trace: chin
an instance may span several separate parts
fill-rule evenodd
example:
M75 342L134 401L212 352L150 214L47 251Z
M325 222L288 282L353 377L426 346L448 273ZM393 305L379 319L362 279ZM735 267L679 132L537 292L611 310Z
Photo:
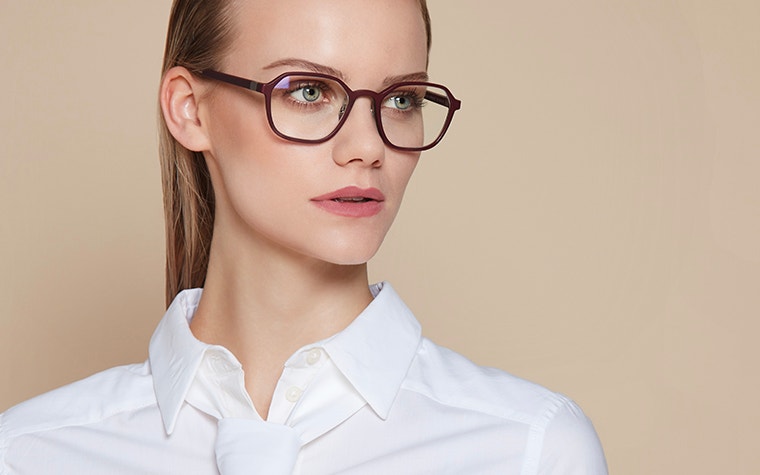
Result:
M354 242L343 243L338 246L333 245L328 248L324 248L317 252L312 253L312 256L322 261L338 265L344 265L348 266L365 264L376 254L380 247L380 243L369 243L365 241L358 245Z
M360 228L361 227L351 227L333 228L326 231L317 229L309 240L305 240L301 237L295 244L294 250L322 261L338 265L358 265L367 263L378 251L384 240L387 230L385 226L381 228L377 226Z
M374 252L366 253L358 253L354 252L348 253L333 254L328 256L324 256L321 260L337 265L352 266L366 264L376 253L376 249Z

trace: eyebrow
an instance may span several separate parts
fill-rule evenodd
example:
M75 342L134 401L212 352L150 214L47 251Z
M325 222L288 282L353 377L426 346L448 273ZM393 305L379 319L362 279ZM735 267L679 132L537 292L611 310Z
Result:
M262 69L267 70L285 66L298 68L317 73L330 75L347 82L346 76L339 70L332 67L313 62L306 60L295 58L286 58L273 62ZM416 72L416 73L388 76L383 81L383 85L386 86L399 82L414 81L421 81L426 82L430 79L426 71Z
M304 70L308 70L312 72L334 76L339 78L344 81L345 79L344 75L338 70L334 68L309 61L295 58L288 58L284 59L278 60L262 68L265 70L273 69L278 67L287 66L299 68Z
M383 81L384 85L390 85L395 83L404 82L411 82L418 81L427 82L429 79L427 72L422 71L414 73L400 75L390 76L386 77Z

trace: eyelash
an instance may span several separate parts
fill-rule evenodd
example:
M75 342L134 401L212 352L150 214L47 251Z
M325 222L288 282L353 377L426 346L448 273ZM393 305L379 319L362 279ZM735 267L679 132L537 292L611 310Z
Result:
M397 91L397 93L388 95L383 101L382 108L385 114L392 114L405 115L415 111L419 111L425 104L424 97L421 97L413 91ZM394 99L399 97L411 100L411 105L406 109L400 109L392 105L390 106L383 106L389 101L393 101Z
M413 108L416 109L422 108L425 104L424 98L415 93L411 91L404 91L400 93L388 96L389 100L391 98L402 97L411 99L413 104Z
M330 89L326 84L319 82L303 82L291 86L291 87L282 92L289 97L295 92L307 88L315 88L319 90L321 95L330 90ZM295 102L302 104L317 104L299 101L296 100Z

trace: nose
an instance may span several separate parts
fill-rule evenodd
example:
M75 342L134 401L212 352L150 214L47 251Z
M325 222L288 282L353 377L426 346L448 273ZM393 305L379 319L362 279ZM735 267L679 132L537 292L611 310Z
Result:
M333 139L333 158L336 163L343 166L353 163L378 168L384 162L386 147L379 132L374 113L372 100L366 96L357 99L348 113L346 121Z

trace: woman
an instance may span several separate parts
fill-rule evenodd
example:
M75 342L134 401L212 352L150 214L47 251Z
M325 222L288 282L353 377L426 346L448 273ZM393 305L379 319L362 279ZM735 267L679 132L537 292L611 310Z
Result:
M366 262L375 254L393 220L419 156L441 138L460 102L444 87L426 82L431 25L422 0L332 0L316 3L293 0L175 0L170 21L160 95L163 128L162 157L167 225L167 298L172 302L152 339L146 364L115 368L14 407L0 418L0 473L220 473L224 474L355 473L439 473L606 474L603 455L593 428L577 406L564 397L496 370L481 368L420 336L419 325L389 284L368 285Z

